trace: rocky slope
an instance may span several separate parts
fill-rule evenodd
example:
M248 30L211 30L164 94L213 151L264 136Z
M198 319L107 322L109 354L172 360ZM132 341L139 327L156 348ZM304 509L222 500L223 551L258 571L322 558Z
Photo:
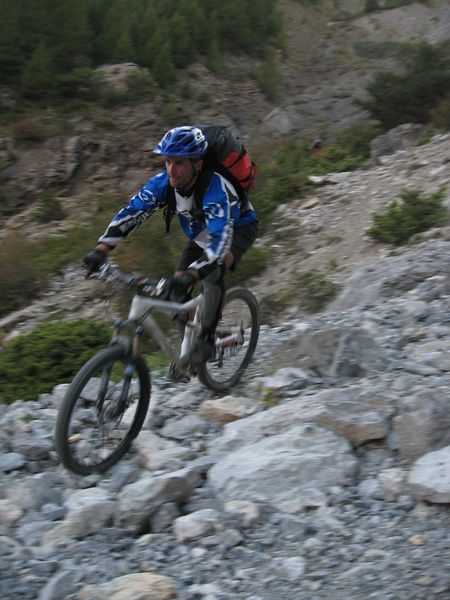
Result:
M286 21L288 32L288 57L282 64L285 87L282 98L271 114L264 119L268 129L282 133L295 130L302 136L325 137L335 131L355 123L367 116L353 104L354 98L364 97L366 84L376 70L383 69L395 70L399 66L388 49L398 44L424 40L431 44L441 43L450 37L450 11L447 3L439 0L424 3L416 2L392 9L364 13L365 1L351 0L339 3L321 2L319 10L307 10L296 1L284 0L281 4L287 17ZM390 3L379 2L380 9Z
M303 274L313 271L321 272L337 284L342 284L357 268L394 252L394 248L373 241L365 232L373 223L373 215L384 211L387 205L399 197L401 190L419 190L427 196L444 189L445 203L449 208L448 184L450 173L450 134L435 135L427 144L418 144L424 132L420 126L403 125L372 141L372 167L352 172L337 173L322 177L311 177L315 187L307 197L285 204L281 203L276 213L270 235L261 242L270 248L272 258L262 280L252 282L252 287L262 299L267 295L271 285L276 283L279 290L295 290L295 284L300 281ZM447 227L436 231L428 232L425 236L448 236ZM302 310L301 303L297 303L296 310Z
M65 384L31 402L18 402L1 408L0 593L4 599L73 600L100 600L105 598L247 600L423 599L449 597L450 411L448 397L450 362L449 276L450 242L436 239L421 243L398 256L386 257L355 273L330 312L303 319L293 317L273 328L263 326L255 359L241 385L229 397L215 398L195 381L174 386L160 373L154 374L151 412L129 455L103 476L75 477L60 467L53 448L52 431ZM372 293L360 303L361 282Z

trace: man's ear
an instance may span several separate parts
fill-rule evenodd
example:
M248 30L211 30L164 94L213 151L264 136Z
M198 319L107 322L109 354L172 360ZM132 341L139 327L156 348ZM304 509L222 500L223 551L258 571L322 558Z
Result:
M197 159L194 163L194 167L196 171L200 171L202 169L203 165L203 159Z

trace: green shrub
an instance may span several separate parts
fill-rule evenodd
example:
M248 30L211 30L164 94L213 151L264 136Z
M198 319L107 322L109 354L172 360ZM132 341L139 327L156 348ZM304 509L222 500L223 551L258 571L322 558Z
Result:
M275 326L279 324L279 315L288 308L288 306L293 302L295 293L291 288L287 290L277 290L275 296L264 296L260 301L261 319L263 323L267 323Z
M251 152L259 166L259 175L256 181L256 190L252 192L250 198L252 203L255 207L263 229L265 223L269 223L271 214L279 205L303 196L310 191L312 185L308 179L309 175L318 175L336 172L352 170L362 167L370 155L370 141L380 133L380 129L372 123L365 123L346 130L342 130L333 139L323 142L323 148L317 153L311 152L310 143L306 142L299 143L295 138L286 138L277 144L274 152L273 145L269 148L263 145L259 147L257 142Z
M48 128L40 122L31 117L15 123L11 126L11 133L13 138L16 143L23 142L34 142L38 143L46 140L49 134Z
M414 235L435 226L441 225L448 220L448 213L446 208L443 204L444 195L442 191L426 196L418 190L403 190L400 194L400 199L392 201L383 213L376 213L373 217L374 225L366 231L373 239L395 245L400 245L405 243Z
M0 393L0 403L10 403L17 399L28 400L37 399L39 394L51 391L56 384L70 382L77 371L94 353L108 342L110 334L106 324L81 320L72 322L57 322L40 325L30 333L14 338L0 353L0 379L2 383Z
M88 68L76 68L68 73L58 76L56 80L57 89L60 95L64 97L93 99L95 96L95 91L93 83L93 79L95 78L95 71Z
M32 252L32 245L26 240L15 234L10 234L5 237L0 246L0 288L2 291L0 297L0 317L21 307L33 298L41 290L41 284L40 277L33 268L31 264Z
M374 59L389 58L396 54L399 47L399 42L382 40L378 41L371 39L364 39L366 40L358 41L354 44L353 49L356 54L364 58Z
M328 279L322 272L316 271L309 272L300 274L296 283L296 294L300 308L307 312L317 312L323 309L336 295L339 289L338 285Z
M380 9L379 8L378 0L366 0L365 5L365 9L364 9L366 13L369 13Z
M38 222L43 224L59 220L63 220L66 216L66 214L62 207L61 202L54 191L48 188L41 196L38 208L36 212L36 218Z
M281 76L278 70L276 60L276 52L271 48L266 51L264 62L260 67L254 69L253 76L257 82L261 90L269 101L274 101L278 94L281 82Z
M129 90L127 94L129 102L138 102L142 101L147 102L154 100L157 93L158 89L150 74L143 72L139 72L135 73L132 73L128 76L127 81L129 88Z
M0 243L0 317L10 312L26 305L45 289L47 277L72 263L81 265L83 256L94 247L100 232L104 231L107 224L112 216L122 204L113 194L91 199L96 208L94 213L90 215L88 224L75 224L66 230L64 235L44 238L31 241L22 237L16 232L5 237ZM168 239L163 247L163 253L166 249ZM159 222L160 228L164 231L163 225ZM157 256L153 261L157 263ZM123 247L131 245L127 243Z
M431 124L434 128L450 131L450 93L431 111Z
M426 123L430 120L431 112L450 91L450 61L445 46L435 47L425 43L421 43L415 46L403 47L403 55L404 73L400 74L388 71L378 71L366 87L370 98L354 100L356 104L369 111L372 117L380 123L386 131L403 123Z
M309 153L304 166L305 171L309 174L326 174L332 172L338 172L351 171L363 167L370 154L370 141L377 136L381 132L380 128L370 123L353 127L348 130L344 130L336 134L334 138L327 143L325 142L322 150L316 155Z
M151 354L145 355L145 359L148 365L149 370L153 372L154 371L159 371L168 368L171 362L171 360L168 355L163 352L159 350L155 350L151 352Z

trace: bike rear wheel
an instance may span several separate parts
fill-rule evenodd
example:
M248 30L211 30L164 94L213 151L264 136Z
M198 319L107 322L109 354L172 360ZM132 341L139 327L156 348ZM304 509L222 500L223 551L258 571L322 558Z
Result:
M104 472L116 463L128 451L133 440L141 429L148 410L151 387L149 370L142 356L130 357L129 353L122 345L113 345L100 352L90 359L79 371L68 388L58 414L55 430L55 447L61 461L66 468L79 475L87 475L97 472Z
M238 383L253 357L259 335L260 323L259 305L254 295L248 290L244 288L233 288L227 292L221 318L216 329L215 350L213 357L198 369L198 377L202 384L214 391L221 392L227 391Z

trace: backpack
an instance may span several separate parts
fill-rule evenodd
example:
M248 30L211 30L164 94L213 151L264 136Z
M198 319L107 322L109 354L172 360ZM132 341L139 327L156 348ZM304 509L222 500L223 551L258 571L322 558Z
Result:
M255 178L257 174L257 168L256 163L252 161L244 146L229 127L218 125L208 125L206 126L198 126L202 131L208 143L208 149L204 157L204 163L194 190L194 217L202 218L203 214L202 205L203 196L209 184L214 172L217 172L233 184L239 197L242 213L246 212L248 208L248 192L255 187ZM166 227L166 233L170 233L170 224L176 212L176 205L174 189L169 185L167 189L166 200L166 207L164 211L164 216Z

